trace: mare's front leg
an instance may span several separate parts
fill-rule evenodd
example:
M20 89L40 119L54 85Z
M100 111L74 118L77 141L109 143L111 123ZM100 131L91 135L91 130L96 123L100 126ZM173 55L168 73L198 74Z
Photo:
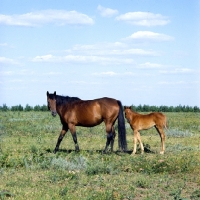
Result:
M77 139L75 125L71 124L69 126L70 131L72 135L73 140L75 145L75 150L78 151L79 151L79 147Z
M59 149L60 144L68 129L68 127L65 127L63 126L62 130L58 138L56 146L54 150L54 153L56 153Z

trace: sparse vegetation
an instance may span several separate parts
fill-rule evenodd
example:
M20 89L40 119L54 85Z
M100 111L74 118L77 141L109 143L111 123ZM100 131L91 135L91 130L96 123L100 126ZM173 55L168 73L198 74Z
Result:
M166 132L167 137L166 144L166 154L162 155L159 154L160 144L160 139L155 129L140 132L146 152L142 155L139 154L140 148L135 156L130 156L133 146L133 138L132 131L128 123L126 122L128 146L128 152L124 153L118 152L117 137L114 146L115 153L102 154L106 142L105 127L103 124L92 128L77 127L77 134L79 145L81 150L78 153L74 151L74 144L70 133L67 133L60 146L60 151L56 154L52 153L56 143L58 135L61 129L59 117L53 118L49 112L24 112L9 111L0 113L0 199L81 199L85 200L94 199L153 199L200 199L200 193L200 114L193 112L184 113L180 112L173 112L167 113L169 128Z

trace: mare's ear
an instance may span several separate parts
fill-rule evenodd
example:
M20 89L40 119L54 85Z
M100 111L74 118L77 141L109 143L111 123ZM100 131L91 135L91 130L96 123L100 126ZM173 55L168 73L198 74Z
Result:
M46 95L47 93L47 98L49 96L49 92L47 91Z
M124 106L124 111L127 107L128 106Z
M54 96L56 96L56 91L54 91Z
M131 106L127 107L131 110Z

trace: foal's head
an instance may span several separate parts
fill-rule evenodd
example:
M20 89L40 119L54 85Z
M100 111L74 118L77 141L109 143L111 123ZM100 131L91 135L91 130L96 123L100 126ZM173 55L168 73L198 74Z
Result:
M125 117L128 121L129 122L130 121L131 111L131 106L124 106Z
M48 90L47 93L47 100L48 108L51 112L54 117L55 117L57 113L56 108L56 92L53 93L55 94L49 94Z

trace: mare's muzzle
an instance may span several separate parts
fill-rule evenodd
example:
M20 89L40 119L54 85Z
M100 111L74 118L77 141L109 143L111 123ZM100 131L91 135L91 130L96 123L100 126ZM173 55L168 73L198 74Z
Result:
M52 116L54 117L58 114L57 113L56 111L51 111Z

